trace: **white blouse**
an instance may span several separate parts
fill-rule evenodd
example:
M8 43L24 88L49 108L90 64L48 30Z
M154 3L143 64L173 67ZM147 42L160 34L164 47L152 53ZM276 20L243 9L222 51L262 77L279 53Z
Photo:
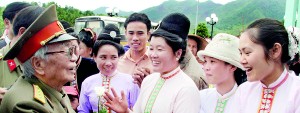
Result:
M200 104L200 101L198 89L192 79L181 70L180 67L178 67L172 71L164 76L168 76L177 73L176 75L166 80L159 92L156 98L150 113L198 113ZM138 113L144 113L145 108L149 98L158 80L160 79L161 75L158 73L154 73L152 74L147 76L142 83L140 94L136 103L133 108L133 112Z
M233 99L235 95L235 93L238 87L236 83L233 88L227 93L223 95L219 94L216 89L216 88L205 89L200 91L200 113L232 113L235 108L234 105L235 105L234 102L235 99Z
M267 87L262 83L260 81L252 82L246 82L239 86L239 87L236 93L236 113L300 113L300 78L298 77L293 73L287 72L287 70L284 70L283 72L277 80L269 85L269 87ZM278 86L275 90L270 90L265 88L270 88Z

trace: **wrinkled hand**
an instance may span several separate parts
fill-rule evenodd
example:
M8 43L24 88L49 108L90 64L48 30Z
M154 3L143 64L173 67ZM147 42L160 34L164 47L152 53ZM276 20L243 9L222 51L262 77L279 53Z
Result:
M7 89L5 88L0 87L0 104L2 100L4 95L7 91Z
M105 95L102 96L106 99L107 103L103 104L108 107L114 111L118 113L129 113L128 104L126 96L124 93L124 91L121 91L121 98L119 97L118 96L113 88L111 88L111 90L113 94L113 96L108 93L110 92L105 92Z
M136 69L133 75L134 82L136 85L137 83L140 88L142 83L142 82L145 77L151 74L150 69L148 68L137 68L137 71Z

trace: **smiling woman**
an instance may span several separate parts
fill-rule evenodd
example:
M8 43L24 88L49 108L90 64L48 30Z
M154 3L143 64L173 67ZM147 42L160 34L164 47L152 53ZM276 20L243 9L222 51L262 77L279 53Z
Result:
M140 113L194 113L198 113L200 104L199 99L200 99L198 90L193 80L180 69L179 63L183 60L183 56L185 55L186 45L186 41L190 24L190 22L186 16L182 14L178 13L173 13L164 18L160 24L159 28L155 31L153 33L150 38L150 45L149 56L152 62L154 73L146 77L142 82L140 94L136 103L133 108L133 112ZM115 92L113 88L114 97L108 93L104 96L107 101L106 105L116 112L128 112L131 110L127 109L125 93L121 93L122 96L120 98Z
M236 105L238 109L237 113L256 113L254 112L263 113L270 113L270 111L280 113L300 113L300 100L299 96L300 92L300 81L294 73L286 69L286 62L290 60L292 56L289 56L289 49L290 44L289 40L294 37L288 37L288 33L282 23L276 20L264 18L255 21L251 24L248 27L240 36L240 42L239 49L241 53L241 63L246 70L247 78L249 82L246 82L239 87L236 93L237 95L237 105ZM281 104L283 103L290 103L288 104Z
M117 69L117 65L119 58L124 52L123 48L118 44L109 40L97 40L94 45L93 50L93 58L95 61L100 72L89 77L84 80L82 84L82 88L80 94L78 112L81 113L96 112L107 111L111 113L111 109L107 108L104 105L106 102L101 93L105 91L108 92L111 87L114 87L119 94L122 90L125 91L127 101L130 109L133 106L137 98L138 94L138 86L133 84L133 80L131 76L127 74L119 72Z

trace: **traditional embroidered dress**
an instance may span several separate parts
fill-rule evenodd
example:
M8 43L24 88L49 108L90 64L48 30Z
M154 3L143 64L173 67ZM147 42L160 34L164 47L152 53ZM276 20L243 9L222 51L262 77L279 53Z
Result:
M267 87L262 83L260 81L254 82L245 82L244 84L240 85L236 93L236 107L238 111L235 112L238 113L300 113L300 79L294 73L290 73L285 70L283 72L278 79Z
M181 67L177 67L177 68L170 72L166 74L161 76L159 73L154 73L146 77L143 81L141 87L141 91L138 99L133 109L133 112L138 113L194 113L198 113L199 111L200 102L199 99L200 99L199 92L195 84L192 79L185 74L180 68Z
M234 112L231 110L236 109L234 106L234 96L236 91L238 87L236 83L233 88L227 93L222 96L222 95L217 92L216 88L206 89L200 91L200 113L230 113Z
M90 111L95 112L99 111L98 110L98 104L99 98L96 93L95 91L95 87L104 87L106 91L108 88L113 87L116 91L119 96L121 96L122 89L127 97L129 107L133 107L138 96L139 91L139 87L135 84L133 84L133 79L131 75L126 74L116 71L110 76L105 76L99 73L91 76L84 80L80 94L78 110L79 113L89 113Z

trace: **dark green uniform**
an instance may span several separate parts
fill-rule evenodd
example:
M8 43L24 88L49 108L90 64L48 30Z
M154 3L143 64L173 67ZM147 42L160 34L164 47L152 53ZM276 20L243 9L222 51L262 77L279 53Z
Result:
M3 113L31 113L35 112L42 113L75 113L71 106L70 101L67 95L64 91L60 92L52 88L40 81L36 79L30 79L23 76L21 76L11 88L9 92L6 93L0 107L0 112Z
M8 88L16 81L18 77L22 75L22 71L19 61L16 59L14 59L15 64L13 64L17 66L16 67L14 70L10 71L7 61L6 61L2 59L4 54L9 50L9 46L8 45L4 47L5 48L0 49L0 87Z

